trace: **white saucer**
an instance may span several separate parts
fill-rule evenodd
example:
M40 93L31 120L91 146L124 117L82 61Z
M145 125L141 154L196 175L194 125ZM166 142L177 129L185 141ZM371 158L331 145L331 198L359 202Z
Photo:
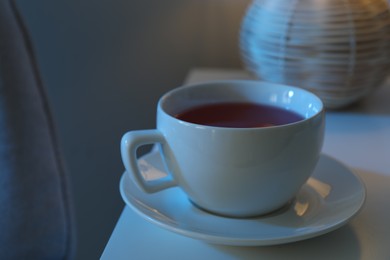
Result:
M120 182L120 190L123 200L136 212L147 220L159 226L179 234L213 243L220 244L242 246L259 246L281 244L306 239L329 232L343 225L359 211L365 200L365 189L361 180L342 164L328 156L322 155L315 171L309 181L304 185L294 201L282 209L269 215L253 218L244 219L228 218L211 214L201 210L194 206L179 188L172 188L153 194L146 194L138 189L131 179L128 174L124 173ZM165 175L160 156L157 152L153 151L139 160L140 167L146 177L150 179Z

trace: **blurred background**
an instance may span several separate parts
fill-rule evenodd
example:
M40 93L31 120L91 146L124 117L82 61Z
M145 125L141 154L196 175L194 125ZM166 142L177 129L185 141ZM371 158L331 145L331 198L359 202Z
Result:
M148 0L16 0L30 32L43 79L49 95L67 165L71 178L72 189L76 211L78 250L76 259L98 259L103 251L124 206L119 193L119 179L124 170L119 153L119 144L121 136L128 130L155 128L155 111L158 98L165 92L182 84L190 69L196 67L243 68L238 49L238 33L241 20L251 0L166 0L162 1Z

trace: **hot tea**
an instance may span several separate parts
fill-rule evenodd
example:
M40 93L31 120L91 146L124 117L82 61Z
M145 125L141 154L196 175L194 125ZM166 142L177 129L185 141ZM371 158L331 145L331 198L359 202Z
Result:
M324 134L325 118L322 101L311 92L298 88L259 81L232 80L204 82L172 89L160 98L157 105L156 128L130 131L123 136L121 142L121 155L127 173L140 189L146 193L156 193L172 187L179 187L188 197L193 204L209 213L231 217L245 218L262 215L275 211L290 202L311 175L320 156ZM156 154L156 160L161 160L165 169L164 177L151 180L139 164L137 154L139 147L157 143L159 149L153 149Z
M264 127L288 124L305 119L302 116L292 111L277 107L267 105L251 103L218 103L216 104L211 104L195 107L177 114L175 117L181 120L188 122L204 125L221 127L242 128L247 128Z

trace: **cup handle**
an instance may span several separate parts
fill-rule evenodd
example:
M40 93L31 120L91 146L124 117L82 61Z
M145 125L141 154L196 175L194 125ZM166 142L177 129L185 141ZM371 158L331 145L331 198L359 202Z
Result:
M154 193L177 185L177 184L170 173L165 177L159 179L147 181L145 180L140 171L138 166L136 152L138 147L149 144L160 143L163 147L166 143L166 140L159 130L138 130L136 131L131 131L124 134L121 140L121 154L123 163L128 174L132 174L137 185L140 189L147 193Z

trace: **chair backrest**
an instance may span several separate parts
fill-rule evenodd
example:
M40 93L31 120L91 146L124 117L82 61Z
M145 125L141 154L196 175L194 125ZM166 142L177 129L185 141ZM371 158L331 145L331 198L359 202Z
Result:
M69 192L67 175L57 141L56 132L47 98L33 53L33 49L26 29L18 12L15 2L11 0L0 0L0 259L72 259L74 254L74 231L72 205Z

